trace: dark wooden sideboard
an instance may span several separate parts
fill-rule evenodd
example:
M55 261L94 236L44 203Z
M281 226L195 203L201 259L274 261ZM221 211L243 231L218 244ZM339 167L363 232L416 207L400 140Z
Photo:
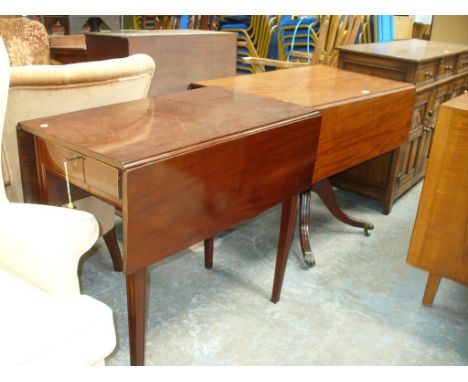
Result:
M468 286L468 198L467 194L468 182L468 93L442 104L440 110L429 163L413 232L407 260L409 264L428 271L429 275L422 303L429 306L432 304L442 276L464 284Z
M156 66L155 74L149 89L149 96L161 95L186 90L191 82L231 76L236 74L236 63L237 35L233 33L212 31L188 30L156 30L154 31L139 31L112 33L86 33L87 56L89 61L126 57L133 54L140 53L148 54L155 60Z
M50 58L62 64L76 63L81 62L86 62L87 60L86 43L84 35L81 34L77 35L49 35L49 40Z
M393 202L423 178L425 174L440 104L466 91L468 80L468 46L413 39L392 42L365 44L339 47L340 54L338 66L344 69L390 79L412 83L416 85L416 99L414 107L411 128L407 142L394 151L373 159L333 177L332 181L335 186L384 202L384 214L390 213Z

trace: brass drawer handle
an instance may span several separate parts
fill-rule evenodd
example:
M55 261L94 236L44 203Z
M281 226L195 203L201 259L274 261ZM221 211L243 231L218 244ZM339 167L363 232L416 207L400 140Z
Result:
M432 72L428 71L425 72L425 77L428 78L432 78L433 74Z
M64 172L66 184L68 200L67 207L73 209L75 208L74 203L73 205L70 189L70 183L68 171L68 166L71 161L76 167L77 161L79 159L85 159L81 156L77 157L75 153L72 158L65 158L63 162L64 168Z
M428 132L433 131L435 130L435 126L434 125L431 125L427 126L423 126L423 131Z
M452 70L452 66L450 65L446 65L445 68L445 70L450 71Z

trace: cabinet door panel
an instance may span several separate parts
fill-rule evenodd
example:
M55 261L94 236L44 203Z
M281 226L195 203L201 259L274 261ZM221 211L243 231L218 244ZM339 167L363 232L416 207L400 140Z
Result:
M400 155L400 160L397 172L397 182L396 187L400 188L412 180L418 167L419 162L422 138L424 130L426 126L431 97L431 92L424 92L416 96L415 104L413 112L412 123L408 140L401 148Z
M427 117L426 124L424 131L424 135L422 143L423 147L422 146L421 156L417 170L419 173L424 174L426 170L430 153L431 146L435 128L435 122L437 119L438 112L441 104L445 102L450 99L451 91L451 84L445 84L437 89L433 96L433 100L430 104Z

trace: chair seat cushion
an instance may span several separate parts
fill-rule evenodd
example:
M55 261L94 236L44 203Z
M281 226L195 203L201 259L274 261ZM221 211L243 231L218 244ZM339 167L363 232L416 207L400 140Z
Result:
M77 276L77 268L79 259L97 240L99 229L97 221L91 214L81 211L44 205L24 203L0 203L0 263L4 268L8 268L42 289L54 294L79 294L79 286Z
M23 365L90 365L101 361L112 352L116 344L115 331L112 312L108 306L88 296L82 295L64 296L52 295L36 287L14 274L4 269L0 269L0 301L2 308L0 315L0 365L10 366Z

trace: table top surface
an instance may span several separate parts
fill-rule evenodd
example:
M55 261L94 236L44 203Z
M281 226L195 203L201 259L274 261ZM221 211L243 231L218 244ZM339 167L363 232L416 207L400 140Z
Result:
M403 40L387 42L349 45L337 47L340 51L366 54L392 58L407 61L424 61L457 54L464 52L468 52L468 45L463 45L416 39L411 39L407 40Z
M240 136L291 123L293 121L305 119L318 113L313 109L290 103L280 102L274 99L233 92L232 90L218 87L211 87L177 93L130 102L37 119L20 123L21 128L33 134L118 168L127 169L195 150L204 145L230 140Z
M284 70L280 70L250 75L246 75L196 82L194 86L220 86L261 96L271 97L281 101L290 102L320 110L341 103L351 103L383 94L413 88L414 86L410 84L376 77L321 65L315 65Z
M121 37L123 38L134 37L176 36L199 35L209 35L232 34L232 32L211 31L203 30L187 30L182 29L178 30L135 30L115 32L86 32L85 35L88 35L102 37Z

